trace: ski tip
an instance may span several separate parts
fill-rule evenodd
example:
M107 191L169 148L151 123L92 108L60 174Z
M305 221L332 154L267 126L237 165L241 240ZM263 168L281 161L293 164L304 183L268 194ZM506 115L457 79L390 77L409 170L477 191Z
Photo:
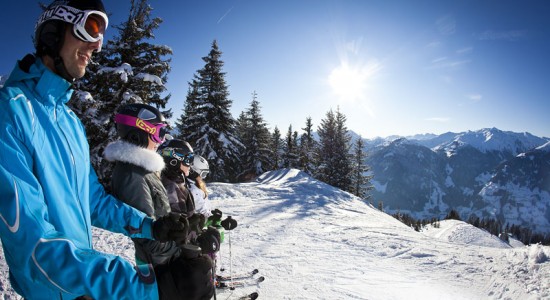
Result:
M256 274L260 272L259 271L258 269L254 269L252 272L252 274Z
M249 299L252 299L253 300L258 298L259 294L256 292L254 292L249 295Z
M256 280L259 282L263 282L265 279L265 277L263 276L260 277Z

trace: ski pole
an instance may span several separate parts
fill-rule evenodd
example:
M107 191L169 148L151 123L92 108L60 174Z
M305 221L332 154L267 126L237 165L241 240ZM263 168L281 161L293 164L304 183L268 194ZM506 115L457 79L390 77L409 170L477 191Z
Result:
M229 247L230 265L230 269L231 283L233 286L233 281L232 264L232 255L231 238L231 231L228 231L228 237Z

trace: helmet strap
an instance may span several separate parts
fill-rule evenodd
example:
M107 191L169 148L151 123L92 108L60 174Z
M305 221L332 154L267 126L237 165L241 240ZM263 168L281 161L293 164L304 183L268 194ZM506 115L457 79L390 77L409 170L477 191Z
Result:
M58 53L54 59L54 64L57 74L72 84L74 82L75 78L70 75L67 70L62 59Z
M69 74L60 55L61 48L62 48L65 41L65 36L67 28L67 24L61 21L54 20L56 21L51 21L44 24L41 30L36 38L38 39L37 48L37 56L48 55L53 59L54 66L56 74L57 74L72 84L76 79Z

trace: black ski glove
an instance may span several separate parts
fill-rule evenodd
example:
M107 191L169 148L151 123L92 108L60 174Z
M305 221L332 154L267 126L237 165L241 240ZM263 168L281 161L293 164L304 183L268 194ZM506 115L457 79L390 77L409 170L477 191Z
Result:
M226 220L221 221L221 226L226 230L231 230L237 227L237 221L231 218L233 217L229 216L225 219Z
M206 230L197 237L197 244L201 249L203 254L208 254L216 252L219 250L221 237L220 233L215 227L209 226L207 230Z
M205 225L205 220L206 222L204 215L198 213L194 213L191 217L188 218L189 224L189 229L190 231L201 232Z
M206 255L199 255L195 257L189 257L182 255L176 258L169 263L155 266L155 271L160 299L161 300L187 299L192 300L206 300L211 299L214 294L214 288L212 276L212 272L213 264L211 259Z
M187 238L187 242L195 244L197 236L202 232L205 225L205 220L206 222L204 215L196 213L189 217L188 219L189 225L189 229Z
M184 244L187 238L188 231L189 225L186 217L178 213L172 212L167 215L161 217L153 222L153 237L157 240L161 242L175 241L179 245Z
M215 209L211 211L212 215L207 219L213 222L210 222L213 224L220 221L222 217L222 213L219 209Z

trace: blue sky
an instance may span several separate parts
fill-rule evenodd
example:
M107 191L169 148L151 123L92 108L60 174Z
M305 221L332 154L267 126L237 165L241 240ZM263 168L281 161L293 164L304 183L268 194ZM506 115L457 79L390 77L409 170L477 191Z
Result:
M550 1L368 1L285 0L269 1L237 0L168 1L151 0L152 16L164 19L153 42L173 48L172 67L166 86L172 97L168 105L179 116L184 104L188 82L203 65L202 57L208 55L213 39L217 40L222 54L234 117L249 107L254 90L262 107L263 116L271 129L277 126L284 135L290 125L300 133L307 117L311 117L316 129L329 110L339 108L347 117L347 127L367 138L379 136L458 132L489 127L550 137ZM0 16L0 34L3 38L0 60L0 74L9 74L17 60L32 50L31 35L40 10L35 0L4 1ZM111 27L127 19L130 0L103 0L111 16L107 39L117 32Z

